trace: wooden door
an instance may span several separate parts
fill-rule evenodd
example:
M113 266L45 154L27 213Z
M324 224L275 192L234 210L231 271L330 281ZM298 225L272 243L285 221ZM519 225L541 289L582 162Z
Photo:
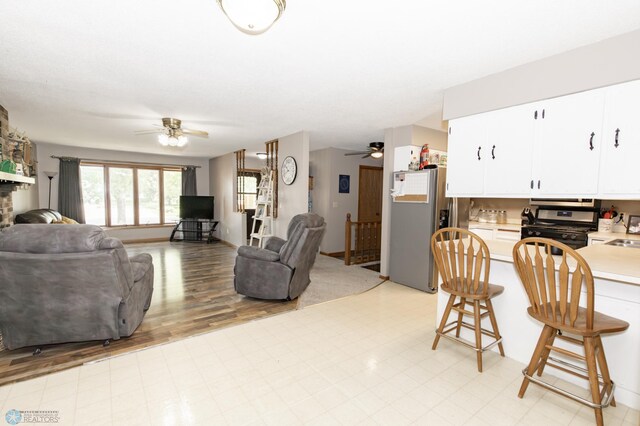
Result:
M359 172L358 212L358 221L381 221L382 203L382 189L383 169L380 167L367 166L361 165Z
M356 263L363 263L380 260L380 248L381 226L383 169L379 167L367 166L361 165L359 171L358 212L358 222L353 233L355 241L355 250L353 258Z

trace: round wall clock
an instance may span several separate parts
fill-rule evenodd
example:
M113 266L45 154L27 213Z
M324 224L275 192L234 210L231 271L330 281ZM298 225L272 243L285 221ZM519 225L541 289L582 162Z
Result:
M297 164L294 158L288 155L284 160L281 167L281 174L283 182L287 185L291 185L295 181L297 174Z

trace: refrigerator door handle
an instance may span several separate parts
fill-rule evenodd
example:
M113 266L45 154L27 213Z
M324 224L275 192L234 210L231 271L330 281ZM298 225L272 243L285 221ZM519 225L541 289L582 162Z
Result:
M449 208L450 214L448 227L453 227L457 226L458 220L458 204L456 199L452 197L449 201Z

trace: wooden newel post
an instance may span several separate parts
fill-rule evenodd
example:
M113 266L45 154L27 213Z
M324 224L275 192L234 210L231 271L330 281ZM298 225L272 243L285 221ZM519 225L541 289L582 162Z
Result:
M347 213L345 225L345 265L351 265L351 214Z

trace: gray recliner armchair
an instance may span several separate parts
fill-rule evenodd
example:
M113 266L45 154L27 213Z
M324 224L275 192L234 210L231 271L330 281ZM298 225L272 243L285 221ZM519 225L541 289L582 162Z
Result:
M292 300L296 298L306 289L310 282L309 273L314 263L326 226L323 218L315 213L297 214L289 223L286 241L277 237L272 237L267 240L264 248L241 246L238 251L234 270L235 274L234 283L236 292L253 298L280 300Z
M93 225L23 225L10 226L0 232L0 327L5 347L9 349L58 343L97 340L105 341L131 335L139 325L151 301L154 271L151 256L145 253L130 258L119 239L107 237L101 228Z

